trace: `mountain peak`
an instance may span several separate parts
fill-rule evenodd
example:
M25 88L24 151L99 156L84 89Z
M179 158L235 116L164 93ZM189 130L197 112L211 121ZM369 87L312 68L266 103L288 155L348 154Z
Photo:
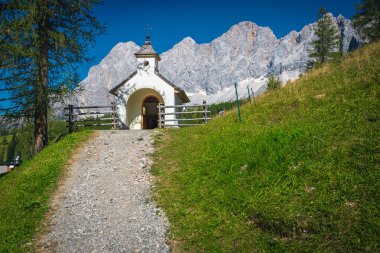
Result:
M189 36L185 37L180 43L186 44L188 45L192 45L197 44L195 40Z
M227 32L227 33L232 32L239 30L256 30L260 27L255 23L250 21L242 21L232 26Z
M303 73L309 60L308 52L311 42L315 38L314 29L316 23L306 25L300 32L292 31L282 39L277 39L270 28L259 26L255 23L250 21L240 21L223 34L209 43L198 44L190 37L184 38L171 49L161 54L160 72L172 82L187 92L204 92L211 95L230 87L235 83L250 78L258 78L272 74L278 76L284 81L297 78L299 74ZM135 71L137 62L134 55L141 47L131 41L116 44L105 58L97 65L91 68L87 78L80 83L84 90L83 95L80 101L89 105L102 103L107 104L110 100L108 91ZM360 45L361 41L351 23L339 15L338 17L333 19L341 29L343 37L343 51L351 50Z
M264 27L260 26L253 22L249 21L242 21L237 24L232 26L227 32L223 34L220 38L236 38L243 39L248 41L248 43L254 43L255 39L258 35L261 37L266 37L270 39L270 40L275 39L277 39L272 30L268 27Z
M257 27L259 26L255 23L251 21L240 21L240 22L233 26L232 27L236 26L239 27L251 27L249 28L253 27Z
M139 46L135 43L136 42L130 41L126 42L120 42L115 45L111 50L111 51L113 50L117 50L123 48L132 48L141 47Z
M179 49L181 52L183 48L193 48L197 46L197 44L194 39L193 39L189 36L186 37L176 44L173 48L174 49ZM164 52L166 53L162 53L165 54L168 52ZM167 51L169 52L171 50Z

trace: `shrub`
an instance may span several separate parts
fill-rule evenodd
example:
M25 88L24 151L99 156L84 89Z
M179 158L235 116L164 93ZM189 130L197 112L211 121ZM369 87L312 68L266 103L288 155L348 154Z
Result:
M270 76L268 80L267 86L268 90L276 89L280 88L282 84L280 80L276 77L274 76Z

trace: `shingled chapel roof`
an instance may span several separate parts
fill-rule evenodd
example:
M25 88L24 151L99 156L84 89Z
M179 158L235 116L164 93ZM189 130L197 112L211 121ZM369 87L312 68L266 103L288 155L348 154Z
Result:
M135 55L137 58L153 56L157 58L157 60L161 60L159 56L153 48L152 44L150 40L150 35L148 35L146 36L146 40L145 42L141 48Z

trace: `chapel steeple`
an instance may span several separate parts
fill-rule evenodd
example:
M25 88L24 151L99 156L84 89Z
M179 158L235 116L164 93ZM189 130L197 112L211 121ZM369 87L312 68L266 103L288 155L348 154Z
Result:
M150 35L148 34L147 33L145 42L141 48L135 55L138 58L156 58L157 62L158 61L162 60L153 48L150 38Z

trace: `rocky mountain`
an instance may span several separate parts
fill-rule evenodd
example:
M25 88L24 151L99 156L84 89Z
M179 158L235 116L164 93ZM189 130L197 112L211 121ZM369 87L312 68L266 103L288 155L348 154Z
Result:
M247 79L251 80L258 79L274 74L284 81L296 79L304 71L309 60L308 53L311 41L315 39L313 30L317 23L306 25L300 32L292 31L279 40L270 28L259 26L252 22L244 21L233 26L225 33L211 42L204 44L198 44L190 37L185 38L168 51L161 54L161 60L159 64L160 73L189 93L213 95L213 100L221 102L221 97L214 97L218 94L222 95L236 82L240 82ZM70 100L76 104L88 105L107 104L115 98L107 92L127 77L136 69L136 60L134 53L138 51L140 47L133 42L127 42L117 44L99 64L91 68L87 77L79 85L80 94ZM339 16L334 18L336 27L341 33L344 51L355 49L361 44L361 40L355 31L350 20ZM154 47L154 37L152 42Z

